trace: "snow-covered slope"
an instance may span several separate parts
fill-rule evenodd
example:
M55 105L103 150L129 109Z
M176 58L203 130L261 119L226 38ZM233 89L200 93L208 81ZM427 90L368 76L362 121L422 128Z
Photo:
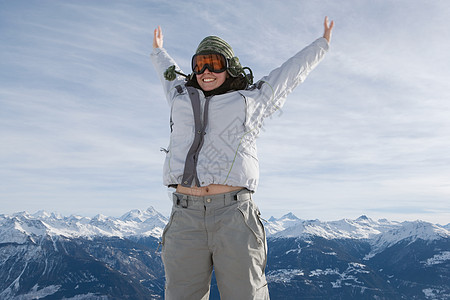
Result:
M27 240L46 235L55 236L76 237L111 236L123 237L130 236L150 236L159 237L164 227L167 222L167 218L162 215L151 207L144 211L140 210L133 210L118 218L105 216L100 214L92 218L72 215L66 218L54 213L49 213L42 211L32 214L25 212L16 213L12 215L0 215L0 243L6 243L10 242L22 244Z
M66 217L53 213L42 211L32 214L25 212L16 213L12 215L0 215L0 243L6 243L11 242L20 244L44 235L71 237L85 237L104 236L108 237L147 236L159 237L162 233L164 227L168 219L151 207L146 210L132 210L120 217L110 217L99 214L92 218L73 215ZM418 239L433 240L450 237L450 231L447 226L442 226L421 221L409 222L394 222L383 219L376 221L371 219L366 216L362 216L354 220L346 219L325 222L318 220L301 220L290 212L278 219L271 217L265 224L268 237L281 238L316 236L328 239L366 239L371 241L373 255L380 251L403 240L407 239L412 242Z
M285 215L278 219L271 217L265 225L265 228L268 236L274 235L275 233L280 232L290 227L294 226L303 222L302 220L297 217L292 213L289 213Z
M319 220L300 220L290 213L290 218L283 218L277 219L271 218L267 227L269 227L268 234L269 236L278 237L302 237L310 235L322 237L328 239L344 239L348 238L355 239L370 239L393 228L400 226L400 223L396 222L392 222L384 219L375 221L365 216L362 216L355 220L347 219L338 220L338 221L323 222ZM277 223L276 227L272 226L272 223Z
M337 221L323 222L319 220L301 220L291 213L284 216L279 219L271 218L266 225L267 232L269 237L278 238L285 238L300 237L304 238L309 236L320 237L327 239L365 239L371 242L372 251L367 255L366 259L371 257L400 242L405 241L412 243L419 239L426 241L432 241L450 237L450 231L448 226L443 226L422 221L406 222L394 222L383 219L375 221L363 215L355 220L348 219L344 219Z
M419 239L426 241L432 241L450 237L450 231L442 226L421 221L415 221L413 222L404 222L398 227L394 227L387 231L377 236L371 241L372 247L372 252L365 258L369 258L376 254L381 252L385 249L390 247L402 241L406 241L411 244Z

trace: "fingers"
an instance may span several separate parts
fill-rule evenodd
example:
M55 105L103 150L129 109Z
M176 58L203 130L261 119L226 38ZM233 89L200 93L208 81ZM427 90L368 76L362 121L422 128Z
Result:
M164 38L163 37L161 26L158 25L157 29L158 33L158 38L160 39Z
M332 30L334 26L334 21L331 21L331 23L329 23L329 20L327 16L326 15L324 22L324 33L323 37L329 42L330 42Z
M158 32L157 34L158 29L154 29L153 45L153 48L158 48L158 42L157 38Z
M326 16L324 22L324 26L327 31L327 29L330 30L332 29L334 25L334 21L332 20L330 24L329 21L328 16Z
M162 39L163 35L162 36L162 31L160 26L159 25L156 29L155 27L154 34L154 39Z
M163 37L162 30L160 26L158 26L155 30L154 28L153 46L155 48L161 48L163 45Z

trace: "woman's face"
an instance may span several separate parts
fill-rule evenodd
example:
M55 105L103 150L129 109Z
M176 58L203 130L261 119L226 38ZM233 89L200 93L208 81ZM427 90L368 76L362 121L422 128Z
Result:
M210 72L207 67L206 70L201 74L197 74L196 77L197 81L199 85L203 91L210 91L215 89L221 86L225 81L229 74L225 71L218 73Z

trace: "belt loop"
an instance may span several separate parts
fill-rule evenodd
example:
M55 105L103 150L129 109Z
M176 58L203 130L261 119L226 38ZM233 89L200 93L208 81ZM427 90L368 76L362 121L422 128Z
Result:
M183 196L183 198L181 204L182 208L187 208L188 206L188 198L187 196Z
M180 194L181 197L175 193L173 193L173 197L175 201L176 198L176 204L177 206L181 204L182 208L187 208L188 206L188 197L186 196L181 196Z
M251 191L247 189L244 189L238 192L234 195L234 200L238 201L239 200L248 200L246 199L252 200L252 191Z

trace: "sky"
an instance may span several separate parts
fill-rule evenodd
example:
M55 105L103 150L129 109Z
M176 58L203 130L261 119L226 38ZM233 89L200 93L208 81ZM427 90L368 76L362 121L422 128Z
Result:
M326 15L335 22L330 48L323 61L289 97L283 108L266 121L257 142L260 167L260 183L254 198L264 218L279 217L291 211L301 219L337 220L365 215L376 220L382 218L399 221L423 220L444 225L450 222L450 71L448 28L449 1L284 0L235 1L71 0L0 0L0 213L45 211L88 216L99 214L119 216L133 209L146 209L151 206L167 216L171 210L170 191L162 185L162 169L165 155L159 148L168 146L169 138L169 109L159 80L150 60L154 27L161 25L164 36L164 46L185 72L189 73L190 59L200 41L207 35L217 35L229 42L243 65L252 68L256 81L323 34L323 20Z

